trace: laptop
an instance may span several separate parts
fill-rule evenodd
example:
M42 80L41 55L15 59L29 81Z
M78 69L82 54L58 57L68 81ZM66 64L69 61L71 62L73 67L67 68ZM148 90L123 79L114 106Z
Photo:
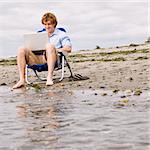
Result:
M32 50L33 51L38 51L45 50L46 46L46 45L48 42L48 36L47 32L41 32L43 33L39 32L41 33L30 33L24 34L24 46L27 48Z

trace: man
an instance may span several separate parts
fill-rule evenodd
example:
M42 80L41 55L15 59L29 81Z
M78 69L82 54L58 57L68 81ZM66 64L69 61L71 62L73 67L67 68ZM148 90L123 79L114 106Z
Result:
M31 49L28 49L24 47L19 48L17 57L17 61L19 73L20 80L13 86L14 89L19 88L25 85L25 72L26 64L31 64L29 65L36 64L43 64L47 62L48 66L48 72L46 85L48 86L53 85L53 80L52 80L54 68L56 62L58 57L57 52L62 52L62 51L70 53L72 48L71 43L69 37L67 36L65 32L61 31L60 30L56 28L57 24L57 20L54 14L53 14L49 12L44 14L41 21L43 25L44 25L49 38L49 42L46 46L45 51L46 49L46 59L43 53L43 55L35 55L32 51Z

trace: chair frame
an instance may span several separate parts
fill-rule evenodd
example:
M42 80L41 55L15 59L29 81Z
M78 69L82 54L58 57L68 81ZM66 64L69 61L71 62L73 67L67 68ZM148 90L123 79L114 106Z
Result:
M59 55L61 60L59 61L62 63L59 63L58 67L56 67L54 71L56 70L60 70L61 68L61 76L59 80L59 82L63 80L64 78L65 67L69 67L68 68L70 72L70 77L74 76L73 75L71 68L68 62L66 57L66 53L62 52L58 52L58 56ZM28 78L29 78L29 69L31 69L33 70L37 78L41 81L45 81L48 79L40 77L37 72L38 72L36 69L32 69L32 66L33 65L26 65L26 80L27 84L31 84L31 83ZM49 69L45 70L43 71L49 71L47 70ZM38 65L37 63L36 65Z

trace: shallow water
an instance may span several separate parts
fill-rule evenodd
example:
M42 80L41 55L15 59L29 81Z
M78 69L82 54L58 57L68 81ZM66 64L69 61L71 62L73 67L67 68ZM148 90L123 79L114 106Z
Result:
M150 122L149 118L150 102L149 93L146 91L139 96L134 96L133 93L122 92L114 93L110 91L92 90L68 91L70 90L62 91L34 90L34 88L24 89L20 89L12 91L6 86L1 86L0 89L0 150L9 150L13 149L22 150L53 150L57 149L68 150L137 150L146 150L150 149L150 134L149 130ZM120 98L121 96L125 96L125 98Z

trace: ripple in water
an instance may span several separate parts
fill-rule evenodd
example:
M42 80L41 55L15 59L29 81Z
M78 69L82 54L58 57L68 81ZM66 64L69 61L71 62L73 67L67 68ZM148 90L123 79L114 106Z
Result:
M22 150L31 149L39 150L44 149L58 149L69 150L87 149L102 150L139 150L146 150L150 149L149 116L150 101L148 96L148 92L144 92L139 96L129 95L124 99L120 98L121 92L116 94L109 91L92 90L70 91L50 91L42 90L37 92L32 89L25 90L21 89L12 91L7 87L0 86L0 149L24 149Z

